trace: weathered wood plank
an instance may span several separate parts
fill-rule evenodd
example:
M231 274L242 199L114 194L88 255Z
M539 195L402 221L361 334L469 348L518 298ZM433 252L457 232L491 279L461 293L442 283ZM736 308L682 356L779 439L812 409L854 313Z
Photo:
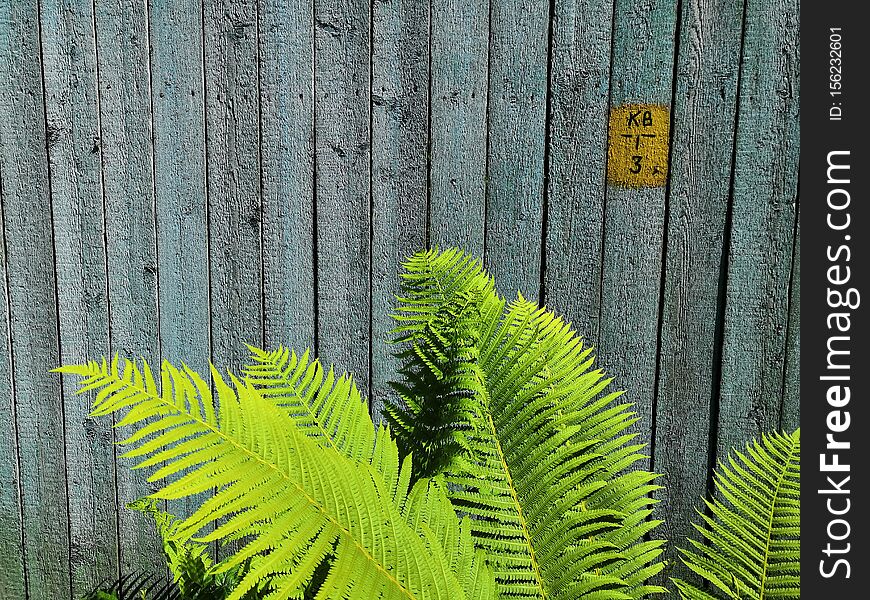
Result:
M236 372L249 361L246 343L261 346L263 342L262 279L262 207L259 150L259 81L257 0L206 0L203 5L203 25L206 102L206 158L210 279L211 349L213 363L220 368ZM218 549L220 557L231 554L238 545Z
M792 263L799 148L798 109L798 0L780 0L774 3L747 0L733 181L731 230L724 321L717 443L717 460L724 460L732 448L743 448L748 441L779 427L789 313L789 284Z
M17 420L20 476L23 511L23 540L27 577L27 592L31 598L62 598L70 596L69 547L63 405L58 375L48 372L60 362L59 349L49 172L45 149L55 141L49 138L45 121L37 2L4 2L0 3L0 120L0 178L2 182L5 246L8 251L6 266L12 375L14 380L14 403ZM7 588L18 588L17 561L13 550L12 573L3 576ZM13 535L18 534L13 522Z
M715 444L716 410L727 249L727 219L731 176L743 6L741 0L717 0L682 4L681 24L674 115L665 284L663 296L654 469L667 474L666 487L655 495L662 500L661 513L666 540L683 540L692 533L693 511L707 491ZM671 561L664 574L683 577L688 570L677 560L676 544L670 545L663 556Z
M328 363L335 362L339 372L346 370L353 374L361 390L367 394L369 389L370 345L371 222L370 183L371 154L370 125L370 17L369 4L360 0L345 2L318 0L315 4L315 55L316 223L318 322L318 353Z
M216 365L236 371L247 361L248 353L245 343L261 345L263 332L262 307L262 259L261 240L262 208L260 191L257 10L255 0L207 0L204 4L204 44L205 60L207 172L208 180L212 359Z
M628 390L625 399L634 403L639 421L635 427L640 434L640 441L648 443L652 440L657 355L656 342L659 332L659 310L666 199L664 187L631 188L608 185L606 191L600 314L599 321L599 357L601 366L615 378L618 388ZM676 5L668 0L659 0L643 5L631 1L617 0L614 11L614 31L611 73L611 106L616 107L626 104L643 103L667 106L671 104L676 22Z
M263 286L265 313L265 344L270 347L282 344L297 348L313 347L315 314L313 239L314 135L314 53L313 4L309 1L262 0L260 7L260 79L263 218Z
M570 0L555 4L552 27L550 94L551 104L547 202L547 221L544 255L543 302L553 309L566 315L581 336L593 344L597 343L599 323L604 215L605 171L609 98L613 8L613 2Z
M4 235L0 235L0 290L2 294L0 298L0 381L0 561L5 567L0 573L0 598L24 598L26 593L22 522L18 460L19 451L15 409L14 380L11 359L11 338L9 314L8 273L6 260L7 249ZM0 232L5 232L3 180L0 175Z
M206 186L202 27L201 6L199 0L186 0L169 3L152 3L150 15L152 97L154 137L154 180L156 205L160 341L162 358L177 364L183 362L200 373L207 374L210 355L209 274L207 226L207 197ZM201 496L197 499L184 499L169 506L170 512L180 517L189 516L202 500Z
M800 279L800 219L798 210L793 252L789 310L788 327L788 334L786 340L786 354L779 428L786 431L793 431L800 426Z
M371 403L373 416L379 417L386 395L390 393L388 382L395 379L399 365L387 342L394 324L391 317L399 287L398 271L402 260L426 245L428 179L427 175L429 50L429 3L422 0L393 0L373 4L372 121L372 361L371 367L372 385Z
M125 357L144 357L153 364L158 364L160 354L157 297L157 261L155 225L148 23L146 6L142 3L124 4L99 0L95 5L104 191L106 223L109 316L111 351ZM130 470L130 460L118 459L118 478L120 565L123 572L145 569L157 571L165 566L161 554L161 543L152 519L124 508L124 504L154 491L157 486L147 483L145 472Z
M509 300L513 299L518 289L529 299L536 301L540 293L544 202L544 162L546 99L548 83L548 60L549 2L545 0L492 0L490 11L490 42L488 127L487 188L485 230L486 265Z
M57 290L62 364L73 364L109 354L107 283L96 54L93 7L68 0L47 0L41 4L41 24L46 114L51 140L48 150L51 178L51 194L55 233ZM76 396L73 382L63 382L70 528L70 567L73 597L78 598L118 572L117 506L113 443L114 439L110 420L89 418L89 408L93 397Z
M430 92L429 241L431 246L458 246L482 258L484 253L486 191L488 66L489 62L489 2L467 2L460 0L447 0L432 3L431 25Z

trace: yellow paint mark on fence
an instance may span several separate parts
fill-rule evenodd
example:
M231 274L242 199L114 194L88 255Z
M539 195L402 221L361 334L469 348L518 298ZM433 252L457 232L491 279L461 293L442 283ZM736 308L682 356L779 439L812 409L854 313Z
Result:
M629 104L610 108L607 178L610 184L636 188L665 186L667 180L670 118L668 106L649 104Z

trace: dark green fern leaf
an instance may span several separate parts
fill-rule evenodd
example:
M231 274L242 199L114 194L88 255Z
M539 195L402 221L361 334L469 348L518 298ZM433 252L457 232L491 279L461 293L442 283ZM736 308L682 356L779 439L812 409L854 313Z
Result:
M774 433L748 444L745 453L736 452L728 458L727 464L720 464L714 477L716 496L713 501L704 500L709 514L698 511L703 523L694 525L701 535L702 540L690 540L692 549L681 549L683 561L707 586L674 578L681 597L692 600L798 600L800 596L800 429L790 435Z
M178 586L171 581L146 573L130 573L120 577L112 583L103 583L91 592L83 596L81 600L182 600L182 596ZM205 597L200 600L207 600Z
M654 474L632 469L642 457L628 430L635 420L627 405L615 402L620 393L606 393L609 381L594 367L591 353L563 320L520 297L508 306L478 262L458 250L420 252L406 261L401 301L396 317L402 380L395 385L402 400L388 407L388 418L404 450L414 453L418 477L444 472L452 502L460 512L473 516L471 523L478 544L488 551L504 598L545 598L555 600L641 598L664 589L645 583L663 567L657 560L663 542L643 540L659 522L650 520Z
M92 362L58 369L82 377L81 390L98 389L92 415L125 412L117 426L133 426L134 432L123 443L132 447L125 456L141 458L137 466L158 468L149 480L172 480L153 496L169 500L193 496L209 488L217 491L177 527L180 542L191 539L213 522L216 528L197 540L202 543L235 537L245 540L242 548L217 566L217 572L228 572L248 562L249 570L227 600L242 600L246 593L265 582L272 591L265 597L269 600L300 598L326 555L335 555L316 599L350 598L474 600L497 598L491 572L473 546L467 524L462 526L452 510L436 512L443 489L435 482L421 481L409 490L410 465L399 460L398 450L385 428L361 437L357 461L310 438L284 410L232 376L229 386L215 370L211 371L220 404L212 397L210 385L194 372L164 363L158 387L146 363L141 368L129 361L122 370L115 359L112 364ZM362 431L375 430L366 413Z

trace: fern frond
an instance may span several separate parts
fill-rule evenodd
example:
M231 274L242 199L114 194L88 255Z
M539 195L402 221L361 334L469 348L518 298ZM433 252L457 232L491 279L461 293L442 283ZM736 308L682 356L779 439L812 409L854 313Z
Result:
M690 540L692 549L681 549L683 562L707 584L707 592L699 585L678 579L673 580L682 598L693 600L727 599L750 600L788 600L800 598L800 429L791 434L772 433L748 444L745 453L736 452L728 458L727 464L720 464L714 477L716 499L704 502L710 514L698 511L703 524L695 525L702 540Z
M396 329L403 359L402 380L395 385L402 400L388 407L387 415L404 451L412 451L421 477L444 471L451 499L460 512L472 516L471 526L478 544L488 553L504 598L546 598L554 600L640 598L664 589L645 582L663 567L657 562L662 542L643 539L659 522L648 519L655 474L630 469L643 456L628 429L635 420L625 404L615 402L619 394L604 391L610 381L593 366L592 354L564 321L520 297L509 305L495 292L493 282L477 261L457 250L416 253L406 263Z
M325 447L330 447L352 459L370 461L375 443L375 429L368 415L368 407L351 376L345 373L337 377L333 368L325 371L318 360L310 360L308 350L301 356L291 349L280 347L276 350L268 351L248 345L254 363L244 367L243 374L246 382L254 387L262 396L284 409L302 431Z
M365 461L381 472L396 472L398 454L390 443L377 443L367 407L350 375L344 374L336 378L332 367L326 373L318 361L310 361L307 350L301 357L291 350L282 347L269 351L249 346L254 363L244 368L245 380L289 415L302 430L324 447L332 448L351 459ZM463 579L470 598L484 598L497 595L492 572L486 565L484 555L472 560L477 555L469 527L465 525L459 530L453 530L457 520L450 515L452 509L444 489L433 482L431 491L426 485L415 488L414 499L426 498L422 504L414 504L407 509L416 531L425 537L434 533L444 549L461 548L458 553L447 553L448 557L463 558L463 562L453 564L453 571ZM394 492L407 489L411 481L411 460L406 458L398 472L398 478L390 481ZM429 519L420 519L421 510L440 503L441 519L439 527L418 529ZM439 515L425 510L426 515L434 519ZM387 436L387 429L380 429L379 434ZM382 448L392 449L383 453ZM363 450L373 448L374 452Z
M249 570L228 600L240 600L249 590L267 580L274 591L267 596L269 600L300 598L304 586L328 552L335 555L317 598L382 598L386 600L496 598L494 582L487 587L488 570L478 554L461 558L475 575L470 588L465 574L456 574L450 566L460 548L442 546L430 526L459 537L463 529L452 510L443 510L423 520L413 498L423 493L443 494L440 488L422 480L409 493L396 447L383 427L374 435L373 445L357 451L374 457L371 462L355 461L310 437L284 410L232 376L228 385L215 369L211 372L219 403L211 396L210 385L192 370L163 363L159 387L146 362L140 368L129 360L121 370L116 358L111 364L94 362L57 369L83 377L80 390L98 390L92 412L96 416L125 411L117 426L133 426L134 432L122 443L131 447L124 456L139 458L137 468L156 467L150 481L171 479L153 497L171 500L192 496L207 489L217 489L192 515L179 524L177 534L181 540L191 539L213 522L216 528L197 540L203 542L244 535L246 544L217 567L226 572L249 560Z

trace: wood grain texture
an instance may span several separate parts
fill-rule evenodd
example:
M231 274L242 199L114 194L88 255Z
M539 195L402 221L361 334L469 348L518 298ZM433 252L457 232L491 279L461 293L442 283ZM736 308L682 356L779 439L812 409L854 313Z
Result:
M657 368L656 342L658 338L663 245L666 209L665 187L629 188L608 185L606 190L598 356L602 367L615 379L615 386L628 391L624 398L634 403L639 420L635 428L644 442L652 440ZM676 8L673 2L661 0L645 4L617 0L614 10L614 32L611 71L611 106L636 103L671 105L676 25Z
M485 260L489 271L499 283L500 290L512 300L518 289L529 300L538 300L541 282L542 238L544 206L544 163L546 98L548 83L548 56L549 0L492 0L490 10L490 38L488 136Z
M799 144L798 97L799 82L798 5L797 0L781 0L774 5L748 0L741 71L732 200L732 215L724 321L717 443L717 459L724 460L732 448L743 448L748 441L780 426L780 403L773 400L782 396L787 344L789 297L796 206Z
M255 0L205 0L203 7L206 103L206 146L209 213L208 218L212 362L223 368L237 372L249 357L245 344L261 345L263 336L262 299L262 259L261 236L262 215L259 148L259 98L257 5Z
M550 95L551 103L547 201L547 222L544 254L543 303L566 316L588 343L596 344L598 339L605 185L605 169L610 80L610 56L612 37L613 3L569 0L555 3L552 27Z
M442 247L457 246L480 257L484 255L484 233L486 199L487 113L489 50L489 2L444 1L432 2L430 44L431 60L430 90L429 245Z
M786 353L779 428L786 431L793 431L800 426L800 321L801 317L800 304L800 219L798 210L793 252L788 327L788 333L786 339Z
M427 182L429 46L429 3L422 0L394 0L373 4L372 107L372 315L371 403L372 414L379 419L386 395L391 393L388 382L396 379L399 363L393 356L388 341L395 323L391 317L399 289L399 271L402 260L426 246L428 186Z
M124 357L144 357L152 364L158 364L160 357L157 288L158 259L156 245L154 195L148 15L144 4L99 0L95 5L103 175L106 225L110 351ZM120 566L123 573L138 569L158 570L162 567L161 542L151 519L123 508L125 504L156 490L156 485L147 483L144 471L131 471L129 459L118 459L117 476L118 485Z
M210 356L209 263L207 229L208 208L206 188L203 41L201 3L197 0L152 3L150 13L151 65L154 144L154 180L156 205L160 341L162 358L176 364L183 362L199 373L207 374ZM181 517L189 516L206 496L202 495L172 503L168 508L172 514Z
M661 530L667 540L682 540L693 533L693 510L707 492L715 447L715 428L719 385L721 332L727 264L727 222L731 176L743 6L740 0L720 0L683 4L673 122L666 266L662 313L654 468L666 474L666 487L655 494L662 501L660 514L665 522ZM682 578L688 571L677 559L676 545L670 545L663 556L672 561L663 574Z
M361 1L339 2L332 0L317 0L315 4L315 42L316 212L318 353L328 363L335 363L339 372L350 371L363 393L369 393L370 341L371 229L370 177L371 165L370 112L370 4Z
M303 349L314 345L315 307L313 240L314 203L314 54L313 5L311 1L260 0L260 41L261 165L263 208L263 279L265 334L264 342L269 348L281 344Z
M91 358L109 355L107 282L96 55L93 7L66 0L47 0L41 4L41 24L46 116L52 142L48 148L51 176L51 196L55 235L57 290L60 339L60 361L64 364L80 363ZM78 396L71 382L63 382L70 547L70 568L73 597L79 597L118 572L117 504L111 420L89 418L89 409L94 395Z
M0 235L0 278L0 290L2 294L0 298L0 381L0 562L5 568L0 571L0 598L26 598L26 589L20 487L19 457L20 451L18 443L15 404L14 374L12 368L10 320L9 316L8 271L6 259L8 250L5 241L5 235ZM0 232L5 232L3 180L0 175ZM3 46L0 55L5 62L5 53L7 46Z
M45 118L37 2L1 2L0 7L0 91L0 178L2 185L9 323L15 414L17 418L24 554L27 571L27 592L31 598L62 598L70 596L69 543L64 436L64 414L58 375L48 372L60 362L49 172L46 150L53 142ZM16 562L13 555L13 577Z

